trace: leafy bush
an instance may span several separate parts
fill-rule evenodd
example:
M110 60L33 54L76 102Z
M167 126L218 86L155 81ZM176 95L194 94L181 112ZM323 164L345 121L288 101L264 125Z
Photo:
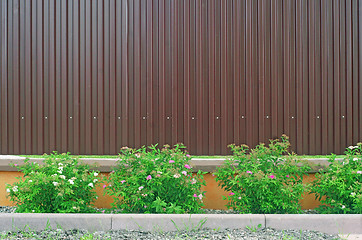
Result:
M94 189L99 179L98 172L89 170L89 165L79 164L78 160L66 154L60 154L54 153L46 157L42 164L31 162L27 158L24 165L11 164L19 169L18 170L23 172L24 176L17 178L19 181L11 185L7 183L7 192L9 193L10 199L16 203L18 212L53 213L65 213L92 212L91 203L97 198Z
M229 192L227 197L223 196L223 198L228 200L227 207L245 213L298 213L302 210L299 202L304 191L308 187L302 183L303 177L310 168L294 158L293 155L281 156L288 153L288 148L290 144L287 136L283 135L280 140L270 140L269 147L261 143L253 149L249 151L249 147L245 145L238 146L230 145L233 155L230 159L226 160L223 166L217 169L216 178L222 188ZM303 165L297 167L297 163Z
M114 197L115 202L113 205L124 212L139 213L198 213L202 205L202 199L205 193L201 191L201 185L205 185L203 178L203 173L199 171L196 176L192 176L192 170L189 164L191 157L181 149L185 148L182 144L178 144L171 150L167 144L161 151L157 146L150 146L148 152L146 146L137 150L126 147L121 149L120 158L115 169L109 176L110 185L106 187L107 193Z
M330 164L327 168L320 170L318 174L316 174L316 179L313 183L312 192L316 194L316 198L320 200L322 204L316 209L321 213L351 213L362 214L362 143L358 143L357 146L349 146L345 152L346 156L342 161L336 160L336 155L332 155L329 160Z

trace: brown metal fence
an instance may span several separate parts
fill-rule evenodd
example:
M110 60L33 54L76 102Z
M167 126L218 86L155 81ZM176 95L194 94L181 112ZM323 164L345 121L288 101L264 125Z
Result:
M344 148L362 139L362 48L362 0L126 0L1 0L0 7L0 88L0 154L37 154L54 150L71 152L77 154L115 154L121 146L135 146L183 142L193 154L225 154L229 143L246 143L253 146L259 142L286 134L290 136L295 151L300 154L341 153Z

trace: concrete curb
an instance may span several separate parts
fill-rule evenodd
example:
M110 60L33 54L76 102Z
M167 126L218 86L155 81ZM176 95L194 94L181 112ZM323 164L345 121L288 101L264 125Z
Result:
M0 231L10 231L30 229L36 231L47 229L56 229L60 228L65 230L76 229L85 229L91 231L106 231L112 229L112 218L111 214L52 214L16 213L2 213L0 216Z
M114 230L127 229L125 230L138 229L149 231L157 230L172 231L179 229L188 230L203 228L217 229L218 228L223 229L227 228L232 229L242 228L243 229L249 226L257 226L260 224L265 228L265 220L264 215L260 214L255 215L251 214L240 215L232 214L196 214L192 215L184 214L120 214L112 216L112 227Z
M190 160L193 167L193 171L196 172L199 170L206 172L212 172L216 171L217 167L222 166L226 158L194 158ZM102 159L96 158L80 158L79 160L85 163L90 165L94 165L93 168L98 170L102 172L108 172L112 171L112 168L116 166L117 158L106 158ZM26 158L18 156L10 155L0 155L0 171L17 171L17 169L8 165L11 163L15 164L23 164ZM330 164L327 158L318 158L314 159L303 159L311 165L312 169L309 173L314 173L320 171L318 170ZM42 163L43 158L29 158L30 162ZM336 160L342 160L341 158Z
M27 229L36 230L51 229L61 228L65 230L76 229L84 229L90 231L97 231L118 230L122 229L129 230L158 231L171 231L180 229L187 230L195 230L199 228L222 229L244 229L248 226L254 228L261 224L262 227L269 227L277 229L311 230L323 232L329 234L362 234L362 214L339 215L307 214L292 214L288 215L282 214L221 214L196 214L192 215L184 214L52 214L10 213L2 213L0 216L0 231L21 230Z
M362 234L362 214L289 214L291 215L266 214L266 226L276 229L313 230L333 234Z

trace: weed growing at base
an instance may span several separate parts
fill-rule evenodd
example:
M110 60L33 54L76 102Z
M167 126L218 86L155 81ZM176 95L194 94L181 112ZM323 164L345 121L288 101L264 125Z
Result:
M301 213L301 207L299 202L303 193L307 190L307 186L302 183L303 178L311 167L306 165L288 153L288 149L290 144L287 136L283 135L280 139L270 141L269 147L262 143L249 151L249 147L245 145L238 146L232 145L229 146L234 154L231 158L226 160L223 166L218 168L215 174L220 186L230 193L222 198L229 200L228 201L227 207L245 213ZM287 153L290 157L281 157ZM301 167L296 165L301 163Z
M357 146L350 146L345 150L346 157L341 161L336 160L336 156L332 155L329 160L330 164L326 169L321 169L317 175L316 173L316 179L313 183L312 192L316 194L316 198L321 201L322 205L317 210L321 213L327 214L331 213L358 214L362 214L362 143L358 143Z
M133 213L199 213L203 204L202 201L204 194L201 190L201 185L205 185L203 178L203 174L200 170L196 175L193 175L191 166L188 164L192 157L182 150L185 148L182 144L177 144L171 150L167 144L161 150L156 146L152 146L148 148L144 147L136 150L127 147L121 148L120 158L121 160L117 162L117 166L106 181L111 185L105 186L107 194L114 197L114 206L126 212Z
M12 185L7 184L7 191L11 200L15 202L17 206L17 212L52 213L85 213L94 212L91 204L97 197L94 190L100 178L97 171L90 171L90 166L85 164L80 164L76 158L72 158L68 153L60 154L54 153L46 157L42 164L34 163L26 159L24 165L20 165L12 164L25 175L16 179L20 180Z

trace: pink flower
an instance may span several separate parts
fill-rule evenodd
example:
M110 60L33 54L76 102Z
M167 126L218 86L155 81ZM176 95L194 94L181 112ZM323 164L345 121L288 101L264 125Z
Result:
M291 176L287 175L285 176L288 178Z
M160 177L162 175L158 174L157 173L156 177Z
M187 176L187 172L186 171L182 171L182 174L186 176Z
M185 164L184 167L188 169L192 168L187 164Z
M151 175L149 175L145 178L148 180L151 180L152 179Z
M123 183L122 184L127 181L123 180L119 182Z
M186 157L191 157L191 155L187 154L186 153Z
M230 192L229 195L231 196L235 194L236 193Z
M169 160L169 163L175 163L175 161L173 160Z
M245 172L247 173L250 174L254 174L250 171Z
M197 194L194 194L193 197L197 198L198 197Z
M18 166L18 164L14 164L14 166Z
M105 210L103 210L102 213L105 213Z
M106 188L106 185L103 185L103 189Z
M357 174L362 174L362 171L357 171Z
M273 175L270 175L269 178L273 179L277 178Z

